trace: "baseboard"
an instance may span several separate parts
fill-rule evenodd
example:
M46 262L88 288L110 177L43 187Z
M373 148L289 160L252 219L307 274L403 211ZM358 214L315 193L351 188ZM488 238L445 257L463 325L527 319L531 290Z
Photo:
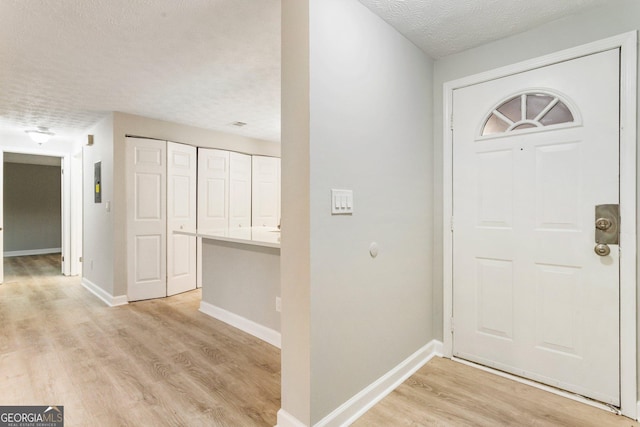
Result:
M347 426L354 422L372 407L400 385L435 356L442 356L443 347L443 343L437 340L433 340L427 344L406 359L394 368L357 394L324 418L319 422L314 425L314 427L337 426Z
M86 278L82 278L81 285L93 294L106 304L111 307L128 304L128 299L126 295L114 296L111 295L95 284Z
M305 424L281 408L277 413L277 423L275 427L306 427L306 424Z
M239 329L264 341L278 348L281 348L281 333L238 315L228 311L206 302L201 301L199 311Z
M7 257L27 256L38 255L53 254L62 252L62 248L44 248L42 249L25 250L11 251L4 251L3 257Z

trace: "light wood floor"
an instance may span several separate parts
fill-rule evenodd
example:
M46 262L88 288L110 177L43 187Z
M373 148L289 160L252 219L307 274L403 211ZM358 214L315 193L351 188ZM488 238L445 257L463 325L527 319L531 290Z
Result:
M66 278L60 275L60 263L56 256L5 258L5 283L0 286L0 405L65 405L65 426L274 426L280 405L280 353L278 349L199 312L200 292L195 291L168 298L134 303L110 309L80 285L78 278ZM640 426L630 420L448 360L435 358L354 424L362 426Z
M0 405L64 405L66 426L270 426L276 425L276 413L280 406L280 354L278 349L198 312L200 292L194 291L169 298L135 303L115 308L108 308L79 284L79 279L59 276L59 262L52 256L10 258L5 264L6 281L0 288Z
M565 398L450 360L436 357L427 364L357 421L354 426L538 426L556 427L561 426L601 427L610 426L639 426L639 424L627 418Z

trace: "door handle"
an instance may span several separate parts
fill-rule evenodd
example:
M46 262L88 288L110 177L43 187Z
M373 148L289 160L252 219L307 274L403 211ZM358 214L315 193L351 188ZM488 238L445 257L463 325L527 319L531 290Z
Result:
M594 251L597 255L602 256L608 256L610 253L610 249L608 245L603 243L600 243L595 246Z

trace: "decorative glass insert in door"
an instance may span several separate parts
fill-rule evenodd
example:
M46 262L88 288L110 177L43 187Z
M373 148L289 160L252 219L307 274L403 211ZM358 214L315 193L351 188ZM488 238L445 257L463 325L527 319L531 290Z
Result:
M537 128L566 123L574 123L574 115L568 105L556 95L536 91L523 93L508 99L500 104L492 111L484 122L481 135L485 136L527 129Z

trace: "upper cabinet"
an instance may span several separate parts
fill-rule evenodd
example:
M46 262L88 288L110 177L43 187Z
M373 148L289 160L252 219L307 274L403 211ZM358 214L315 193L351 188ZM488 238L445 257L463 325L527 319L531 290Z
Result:
M280 159L274 157L256 156L252 156L252 226L256 226L277 227L280 223Z

